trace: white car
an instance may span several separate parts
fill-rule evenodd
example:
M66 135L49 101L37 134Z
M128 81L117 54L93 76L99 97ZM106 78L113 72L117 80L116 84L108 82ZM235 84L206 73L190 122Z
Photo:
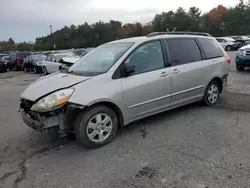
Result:
M42 68L45 75L59 71L59 67L63 64L59 62L62 58L76 58L76 57L73 53L69 52L67 53L56 53L48 55L46 59L44 60Z
M237 43L234 39L225 37L216 37L216 39L220 44L226 51L231 51L237 49Z

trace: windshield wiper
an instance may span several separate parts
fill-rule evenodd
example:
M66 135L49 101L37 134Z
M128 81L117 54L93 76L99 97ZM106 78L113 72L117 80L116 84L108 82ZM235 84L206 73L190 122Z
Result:
M71 71L67 71L66 73L76 75L83 75L79 72Z

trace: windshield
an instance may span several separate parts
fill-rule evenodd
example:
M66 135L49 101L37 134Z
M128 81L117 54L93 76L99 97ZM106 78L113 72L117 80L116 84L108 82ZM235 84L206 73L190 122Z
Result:
M235 39L231 38L224 38L230 42L236 42Z
M245 36L240 37L245 40L249 40L250 38Z
M69 69L69 72L79 73L79 74L87 76L91 76L101 74L107 72L123 54L135 43L114 43L112 44L106 44L101 46L97 48L93 51L82 58Z

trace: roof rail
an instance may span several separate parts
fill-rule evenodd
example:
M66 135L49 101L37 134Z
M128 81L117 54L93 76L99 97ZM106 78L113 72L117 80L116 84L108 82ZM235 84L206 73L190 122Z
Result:
M211 35L207 33L201 32L197 32L181 31L174 31L172 32L153 32L147 35L147 37L151 37L161 35L196 35L203 36L207 36L211 37Z

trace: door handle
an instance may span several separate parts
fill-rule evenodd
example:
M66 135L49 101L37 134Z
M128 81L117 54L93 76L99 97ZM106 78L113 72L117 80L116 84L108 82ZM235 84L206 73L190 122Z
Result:
M169 75L170 74L166 72L162 72L160 77L165 77Z
M178 74L180 71L178 69L174 69L172 73L173 74Z

